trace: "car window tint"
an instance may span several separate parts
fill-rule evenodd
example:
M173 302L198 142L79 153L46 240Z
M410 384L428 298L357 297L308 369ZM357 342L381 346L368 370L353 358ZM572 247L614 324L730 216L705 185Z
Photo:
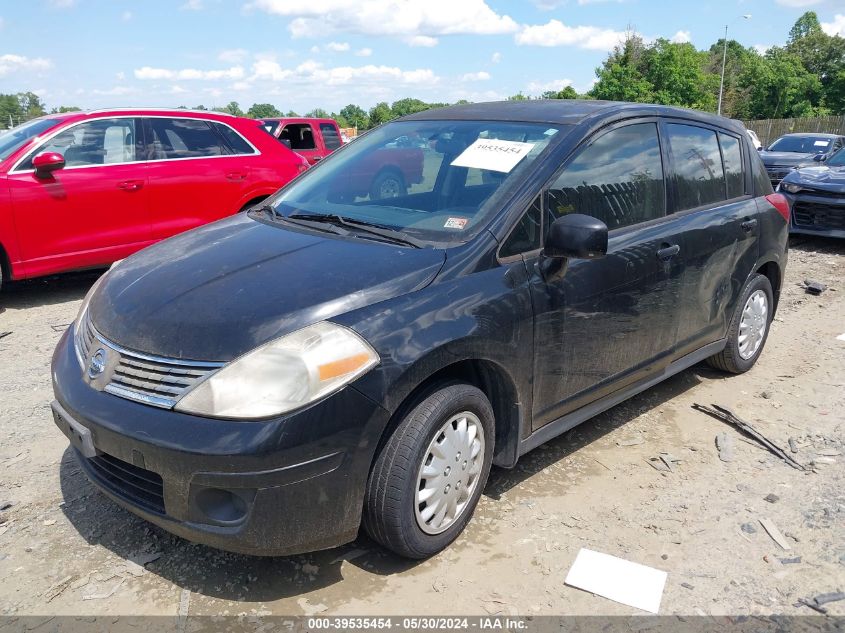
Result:
M339 148L342 144L337 128L333 125L329 123L320 123L320 129L327 150L333 150Z
M750 158L752 166L752 173L754 184L754 196L762 196L770 194L773 192L772 184L761 158L757 152L753 152Z
M32 157L43 152L57 152L64 155L66 167L113 164L136 161L135 126L135 118L115 118L113 119L99 119L74 126L55 136L42 146L34 151L20 167L22 169L32 169Z
M251 145L237 132L227 125L217 122L211 122L215 129L221 134L231 150L232 154L252 154L256 152Z
M541 201L539 196L515 226L502 245L498 255L503 258L537 250L541 247Z
M223 146L219 137L206 121L193 119L173 118L149 118L148 122L150 134L147 139L148 145L148 160L157 160L208 157L223 155L228 153Z
M695 126L671 123L667 125L669 143L673 158L674 178L677 194L678 210L690 209L724 200L726 195L725 178L716 132L711 130Z
M742 163L742 158L739 140L734 137L720 133L719 138L721 145L727 188L727 198L730 199L744 195L744 179Z
M665 204L663 171L656 123L642 123L615 129L597 138L581 151L556 180L548 192L547 205L550 221L568 213L580 213L595 217L606 223L610 230L665 216Z
M290 142L290 148L294 150L303 150L316 149L313 131L310 124L288 124L282 130L279 137L282 141L286 140Z

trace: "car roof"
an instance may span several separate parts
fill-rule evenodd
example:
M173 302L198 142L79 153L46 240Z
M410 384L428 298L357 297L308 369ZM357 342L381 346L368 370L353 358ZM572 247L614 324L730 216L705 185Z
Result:
M259 120L263 122L306 122L313 123L311 122L324 123L336 123L335 119L327 118L303 117L266 117Z
M199 110L180 108L142 107L118 107L50 114L40 117L44 119L52 119L58 121L80 121L92 117L102 117L111 115L124 117L133 116L158 116L199 117L223 121L229 121L242 118L228 113L208 110Z
M737 130L745 129L741 122L696 110L660 105L608 101L573 99L539 99L535 100L507 101L464 104L428 110L402 117L402 120L493 120L571 125L577 124L591 117L603 117L613 115L626 116L671 116L699 121Z

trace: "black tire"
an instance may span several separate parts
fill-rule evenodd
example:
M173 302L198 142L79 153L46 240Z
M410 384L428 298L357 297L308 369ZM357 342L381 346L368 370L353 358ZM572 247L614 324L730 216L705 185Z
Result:
M773 293L769 279L761 274L754 274L749 278L737 304L728 330L726 347L720 352L707 359L707 363L712 367L730 373L739 374L747 371L753 367L763 350L769 333L773 315ZM750 297L757 291L761 291L765 294L767 301L766 328L761 343L754 353L748 358L743 358L740 352L739 343L739 330L743 311Z
M488 478L494 450L495 426L492 408L484 393L469 384L453 384L440 386L415 406L400 422L376 458L366 487L363 523L367 532L374 540L395 553L411 559L422 559L432 556L446 547L461 533L471 518ZM463 508L444 531L434 534L423 532L417 518L416 495L420 482L418 475L431 443L454 415L470 411L483 427L484 452L481 469L473 489Z
M245 213L255 207L262 206L267 197L267 196L252 200L245 204L237 213Z
M369 196L371 200L387 199L393 197L403 196L407 194L407 187L401 174L393 169L386 169L378 174L374 179L370 187L370 191Z

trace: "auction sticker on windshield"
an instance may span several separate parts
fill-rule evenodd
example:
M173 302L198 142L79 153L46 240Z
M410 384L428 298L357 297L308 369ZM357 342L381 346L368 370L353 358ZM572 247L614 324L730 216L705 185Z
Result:
M534 143L527 143L494 139L478 139L452 161L451 166L473 168L508 173L534 148Z

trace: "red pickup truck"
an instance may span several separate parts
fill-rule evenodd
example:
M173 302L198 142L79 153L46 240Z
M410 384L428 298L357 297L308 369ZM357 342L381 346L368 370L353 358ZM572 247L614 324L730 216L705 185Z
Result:
M367 161L356 163L356 173L349 176L356 189L352 193L357 196L368 196L372 199L381 199L406 195L411 185L423 182L423 150L419 147L405 146L401 143L392 143L373 153ZM265 130L295 152L302 155L312 166L343 145L337 124L333 119L311 118L267 118L259 121Z

